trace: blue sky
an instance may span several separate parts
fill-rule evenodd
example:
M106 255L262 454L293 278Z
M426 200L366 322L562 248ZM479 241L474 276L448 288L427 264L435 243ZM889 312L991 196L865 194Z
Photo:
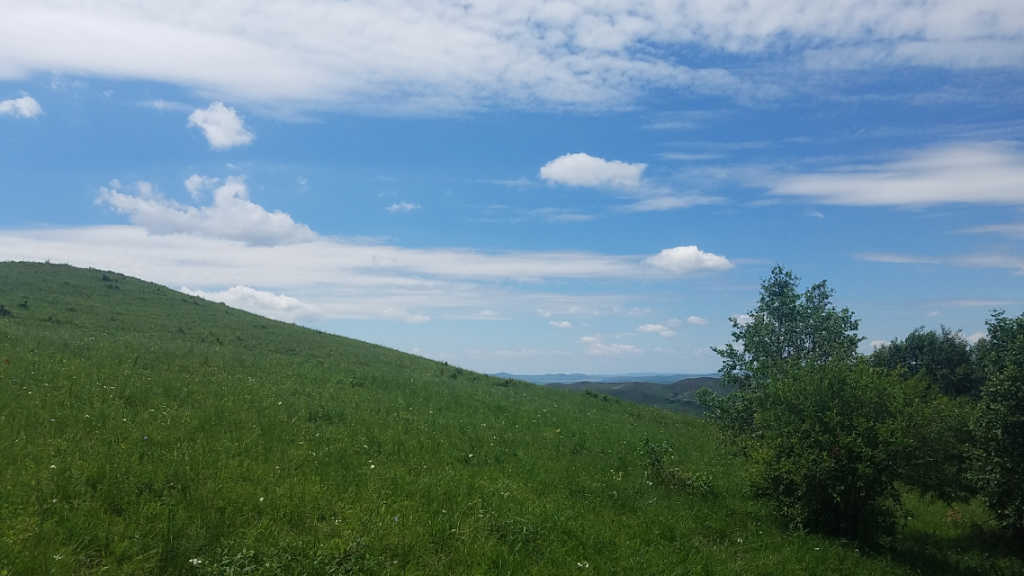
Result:
M1024 312L1024 9L1018 1L979 2L779 3L752 1L743 6L692 1L645 3L281 3L273 6L229 1L170 11L162 3L69 5L39 1L12 8L0 24L0 171L4 176L0 231L0 259L44 260L113 269L257 312L487 371L540 372L714 371L719 363L708 347L729 341L730 318L754 306L759 281L776 262L791 268L808 283L825 278L862 321L863 349L921 326L947 324L974 338L992 308Z

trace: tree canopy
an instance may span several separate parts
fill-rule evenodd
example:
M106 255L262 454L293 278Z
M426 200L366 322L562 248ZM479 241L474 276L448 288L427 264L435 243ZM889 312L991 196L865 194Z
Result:
M857 334L859 322L848 308L837 309L831 300L833 293L826 281L816 283L803 292L798 292L799 278L791 271L776 265L762 282L758 305L745 316L731 318L733 343L713 349L723 360L722 375L726 382L740 389L759 386L788 366L823 365L835 361L851 361L856 357L857 347L861 339Z

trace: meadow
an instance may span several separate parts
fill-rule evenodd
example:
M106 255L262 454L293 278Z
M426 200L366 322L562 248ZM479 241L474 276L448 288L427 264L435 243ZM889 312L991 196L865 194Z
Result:
M909 494L899 534L886 547L868 550L850 542L791 530L750 494L744 460L724 448L716 430L700 418L618 400L490 377L386 348L267 319L112 272L36 263L0 263L0 436L0 575L480 574L1023 574L1024 556L997 531L981 505L951 506Z

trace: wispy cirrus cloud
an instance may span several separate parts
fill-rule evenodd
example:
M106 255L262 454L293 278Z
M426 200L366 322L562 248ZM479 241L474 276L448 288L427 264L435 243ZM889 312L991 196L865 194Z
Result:
M1024 238L1024 222L1015 222L1017 223L995 224L985 225L962 229L958 232L972 234L996 234L1018 238Z
M1002 269L1014 271L1018 274L1024 274L1024 258L1013 254L997 253L980 253L940 257L895 253L863 253L855 255L857 259L866 261L893 264L910 264L947 265L968 268Z
M0 78L18 78L42 71L166 82L238 101L414 111L464 109L490 105L611 107L628 105L653 88L689 93L725 95L743 101L775 97L800 81L784 75L767 79L750 73L749 62L803 62L803 70L923 66L952 69L999 68L1020 69L1024 60L1024 15L1015 0L864 3L852 0L825 3L754 0L742 3L686 1L584 4L518 0L497 4L437 0L381 3L364 0L326 4L285 1L271 4L232 0L199 4L181 12L154 0L128 4L104 0L83 5L45 1L18 4L7 10L0 24L0 51L8 55L0 66ZM734 71L706 65L705 53L731 54L738 63Z
M390 204L384 209L390 213L408 213L422 208L419 204L403 201Z
M906 153L899 160L868 164L862 164L780 177L770 190L773 195L795 197L818 203L853 206L926 206L944 204L970 204L1017 205L1024 204L1024 152L1015 144L1008 142L973 142L944 145Z

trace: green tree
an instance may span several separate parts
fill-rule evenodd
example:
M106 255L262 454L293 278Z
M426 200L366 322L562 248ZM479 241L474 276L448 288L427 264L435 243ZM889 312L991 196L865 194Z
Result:
M914 330L904 340L896 339L871 353L870 359L874 366L897 372L909 378L920 375L940 392L950 396L977 396L985 379L976 363L970 345L960 332L942 326L939 332L927 331L922 327Z
M745 317L731 317L733 342L713 350L723 359L722 376L729 383L740 389L756 387L770 380L772 375L793 365L823 365L835 361L852 361L856 356L857 345L862 339L856 335L860 323L848 308L838 309L830 302L833 292L824 280L815 284L802 293L798 292L799 278L778 264L762 282L758 306Z
M710 417L738 435L752 429L756 397L770 381L796 367L807 366L823 366L830 363L849 363L857 357L859 321L848 308L837 309L831 300L833 293L825 280L815 284L802 293L798 292L799 278L792 272L777 264L762 282L758 305L744 317L732 317L732 343L713 349L723 360L721 372L725 385L737 391L727 396L718 396L703 390L699 397Z
M989 507L1004 526L1024 533L1024 316L1009 318L997 311L987 323L988 331L987 341L979 358L987 378L982 391L976 430L979 453L977 472L980 487Z

